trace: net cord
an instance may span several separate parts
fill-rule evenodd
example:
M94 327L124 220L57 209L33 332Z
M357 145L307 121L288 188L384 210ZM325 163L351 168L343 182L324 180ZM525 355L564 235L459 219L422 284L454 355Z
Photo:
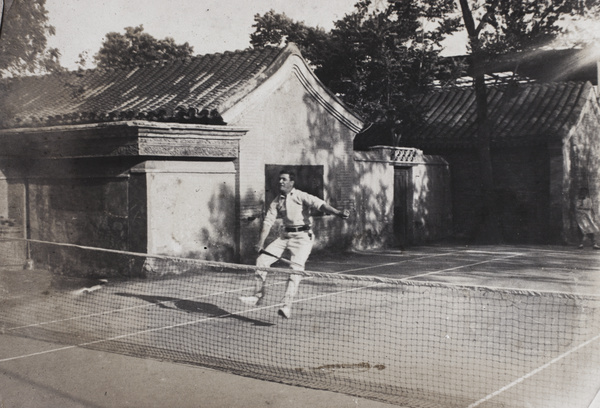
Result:
M354 281L365 281L379 283L399 285L409 285L423 287L452 288L459 290L472 290L532 296L553 296L561 298L588 300L600 300L600 295L562 292L558 291L529 290L514 288L474 285L456 284L441 282L414 280L418 276L410 276L402 278L393 278L365 275L349 275L341 273L323 272L307 270L303 271L274 267L259 267L262 270L290 275L300 275L304 277L333 278ZM224 267L247 272L253 272L257 270L257 266L226 262L213 261L173 256L118 250L67 243L62 243L31 239L15 238L0 238L0 242L19 241L76 248L80 249L132 256L195 263L211 267Z

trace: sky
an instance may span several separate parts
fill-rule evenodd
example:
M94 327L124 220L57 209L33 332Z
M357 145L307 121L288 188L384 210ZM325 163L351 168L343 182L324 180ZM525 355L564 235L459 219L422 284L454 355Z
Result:
M249 41L255 14L263 14L271 9L284 13L294 20L303 21L309 25L331 29L334 21L340 19L347 13L351 12L357 0L181 0L174 1L153 0L45 0L50 22L56 29L56 35L50 38L49 46L59 48L62 54L61 61L63 66L73 69L80 53L86 51L93 56L101 46L105 34L113 31L124 33L124 27L143 25L145 31L158 39L171 37L179 44L187 42L194 47L194 54L203 54L237 50L249 47Z
M194 47L194 54L205 54L249 48L250 35L253 31L254 15L263 14L272 9L297 21L303 21L308 25L321 27L327 30L333 28L333 22L352 12L354 4L359 0L179 0L175 1L153 0L45 0L50 22L56 29L56 35L49 38L49 46L58 48L61 53L61 64L69 69L77 69L78 55L85 50L92 57L100 48L105 34L112 32L124 33L124 27L143 25L145 31L160 40L170 36L179 44L187 42ZM453 54L464 52L464 48L459 45L449 47L445 53Z

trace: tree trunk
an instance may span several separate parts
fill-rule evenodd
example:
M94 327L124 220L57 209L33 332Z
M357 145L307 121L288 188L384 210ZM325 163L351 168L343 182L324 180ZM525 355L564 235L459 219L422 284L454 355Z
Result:
M459 0L460 5L471 48L472 64L476 100L477 118L477 141L476 145L480 167L480 186L481 198L480 202L481 218L477 224L474 236L476 242L490 244L499 243L501 239L499 215L495 194L491 150L490 126L488 118L487 91L485 81L485 73L483 69L483 60L479 33L483 25L477 28L474 21L472 12L469 6L468 0ZM497 5L497 1L491 7L492 11ZM486 16L482 18L485 22Z
M481 68L483 62L479 51L473 50L472 57L477 115L477 147L480 170L481 212L481 218L479 223L475 232L475 239L477 243L490 244L500 243L502 239L500 228L498 209L498 204L495 195L493 168L491 153L491 145L490 128L488 116L487 91L485 81L485 74Z

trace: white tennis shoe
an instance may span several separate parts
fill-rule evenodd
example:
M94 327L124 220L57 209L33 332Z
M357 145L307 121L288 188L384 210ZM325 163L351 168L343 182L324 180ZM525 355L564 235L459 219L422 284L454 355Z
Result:
M289 319L291 316L291 310L289 306L283 306L278 312L279 315L287 319Z
M241 302L249 306L254 306L258 304L261 299L262 298L255 295L251 295L253 296L242 296L239 298Z

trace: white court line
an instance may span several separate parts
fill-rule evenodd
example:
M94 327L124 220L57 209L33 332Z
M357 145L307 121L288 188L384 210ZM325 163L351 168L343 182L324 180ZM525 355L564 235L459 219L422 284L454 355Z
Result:
M400 280L404 281L425 276L428 276L433 274L444 273L473 266L479 265L496 261L500 261L512 258L519 256L523 256L525 254L515 254L517 255L512 255L500 258L495 258L490 260L486 260L470 264L462 265L455 267L439 270L412 276L400 279Z
M91 342L65 347L14 357L4 359L0 359L0 362L8 361L23 358L64 350L105 342L111 341L146 333L174 328L216 319L229 316L243 314L258 310L273 308L280 305L272 305L238 312L225 314L221 316L215 316L190 322L181 323L176 325L166 326L160 328L150 329L142 331ZM362 268L357 268L333 273L338 274L354 271L369 269L381 266L385 266L398 265L406 262L455 254L450 252L448 253L431 255L399 262L395 262ZM437 273L445 272L494 261L518 256L522 254L501 258L497 258L467 265L444 269L401 279L408 280ZM293 303L302 302L329 296L333 296L344 293L361 290L382 285L380 282L372 285L347 290L338 292L329 293L299 300ZM109 312L104 312L99 314L110 313L114 313L135 308L158 306L162 303L153 303L149 305L142 305L134 307L114 310ZM219 294L240 291L248 288L222 292ZM204 297L213 296L214 294L199 296ZM86 316L81 316L70 319L83 318ZM35 325L48 324L50 323L39 323Z
M24 355L6 358L0 360L0 363L4 362L17 360L25 358L37 356L50 353L66 350L72 349L77 347L79 346L75 345L73 346L69 346L58 348L43 351Z
M589 408L600 408L600 391L599 389L594 399L588 407Z
M600 339L600 333L598 335L587 341L573 348L553 359L543 365L521 377L492 393L470 405L466 408L474 408L507 390L517 385L532 376L536 374L561 360L566 357L591 343Z
M246 314L255 311L277 307L283 304L278 304L231 313L226 313L218 316L214 316L187 322L149 329L94 341L81 343L76 345L61 347L34 353L0 359L0 363L22 359L76 348L80 347L84 347L96 344L118 340L143 334L172 329L210 321L231 316ZM381 283L377 283L366 287L355 288L337 292L314 296L312 297L303 299L293 303L298 303L325 297L337 295L364 289L381 285Z
M382 264L372 265L364 267L349 269L333 273L334 274L342 274L350 272L354 272L364 270L373 269L381 267L389 266L398 265L409 262L414 261L449 255L450 253L445 253L441 254L438 254L425 256L417 258L406 259L402 261L398 262L394 262Z
M513 258L519 256L524 256L524 253L511 253L505 257L491 259L465 265L433 271L417 275L409 276L398 280L404 281L434 274L443 273L455 270L478 265L491 262ZM455 255L461 252L448 252L448 253L429 255L431 256L425 256L418 258L407 259L399 262L394 262L363 267L344 270L345 271L336 272L336 274L340 274L372 269L389 266L398 265L404 263L437 257L451 255Z
M499 255L504 254L509 255L513 255L517 256L521 255L525 255L525 254L521 252L517 252L507 251L509 252L503 251L499 252L495 251L475 250L465 250L464 253L486 254Z
M439 273L445 273L449 271L460 269L466 267L482 264L489 262L500 261L520 256L525 256L528 254L520 253L513 253L513 255L501 258L496 258L466 265L429 272L397 279L404 282L413 280L415 278L419 278L421 277ZM455 284L448 282L443 282L444 285L451 287L462 287L467 286L471 288L482 288L494 290L523 291L523 288L516 288L505 286L473 285ZM563 291L541 290L532 290L534 293L557 294L561 295L566 293ZM584 297L588 298L593 297L593 298L600 297L600 295L583 293L570 293L571 295ZM388 266L400 264L403 262L394 263L384 264ZM346 271L333 273L331 274L340 274ZM429 257L418 258L420 259L424 259ZM358 270L364 269L363 267ZM378 266L384 266L383 264Z
M162 301L116 309L112 309L107 311L75 316L67 318L34 323L26 325L8 328L4 331L12 331L21 329L41 326L68 321L83 319L100 316L146 308L157 307L169 303L206 298L232 293L252 290L255 288L246 286L241 288L233 289L219 292L215 292L204 295L194 296L186 298L180 298ZM270 287L277 285L281 285L287 282L277 282L269 284ZM153 294L143 293L142 296L151 296ZM343 272L331 273L334 274L339 274ZM108 293L111 295L115 295L115 293ZM304 278L307 280L312 278ZM104 290L103 294L107 292Z
M12 331L27 328L42 326L57 323L100 316L107 315L141 309L164 305L168 303L198 299L238 292L246 291L254 289L254 287L249 287L245 287L218 292L215 292L204 295L194 296L186 298L178 298L173 300L169 300L121 308L108 310L108 311L79 315L67 318L34 323L10 328L6 329L6 331ZM272 286L284 284L286 282L276 282L269 285ZM144 296L152 296L151 294L143 293ZM334 274L339 274L343 272L331 273ZM115 293L108 293L111 295L115 295ZM107 292L108 291L104 291L103 294Z
M5 329L8 331L40 326L67 321L82 319L122 312L144 308L163 305L174 301L163 301L154 303L134 306L125 308L115 309L108 311L89 314L76 316L64 319L60 319L21 326ZM332 274L340 274L396 265L408 262L444 256L459 254L464 251L449 252L424 256L417 258L408 259L398 262L394 262L344 270L337 272L332 272ZM511 253L512 255L502 258L497 258L466 265L429 272L423 274L415 275L399 279L401 281L406 281L434 274L443 273L463 268L477 265L498 260L502 260L517 256L521 256L526 255L521 253ZM205 295L179 299L175 301L184 300L191 300L248 290L248 286L243 288L230 290L221 292L217 292ZM270 284L273 285L283 284L283 282Z
M587 255L596 256L600 255L600 253L592 251L589 247L583 250L573 247L571 250L567 249L547 249L536 247L529 247L523 246L521 250L526 250L532 253L538 252L556 254L556 255L563 254L576 255L574 256L579 257L582 255Z
M67 318L35 323L6 329L8 331L40 326L67 321L82 319L122 312L127 311L163 305L172 301L164 301L150 304L144 304L125 308L115 309L103 312L94 313ZM452 252L447 252L439 254L429 255L416 258L408 259L398 262L366 266L367 267L355 268L336 272L332 272L332 274L342 274L381 267L397 265L408 262L456 254L461 252L457 251ZM245 288L236 289L220 292L213 293L205 295L179 299L176 300L190 300L230 293L234 293L240 291L244 291L252 288L245 287ZM441 270L419 275L417 275L400 279L401 280L409 280L413 278L424 276L434 273L440 273L448 270ZM282 282L270 284L273 285L283 284Z
M327 297L339 295L371 288L383 285L383 283L375 283L370 285L356 288L348 289L341 291L336 292L332 292L305 298L293 301L294 304ZM283 305L283 303L279 303L277 304L256 308L244 310L243 313L232 313L229 315L235 315L262 310L266 310L272 308L278 307Z
M116 313L124 312L138 309L149 308L156 306L164 305L168 303L205 298L226 294L250 290L254 289L254 287L244 287L220 292L216 292L204 295L190 297L173 300L157 302L116 309L106 311L75 316L67 318L34 323L26 325L9 328L5 331L12 331L21 329L41 326L68 321L83 319ZM272 283L268 286L280 285L286 282L277 282L276 283ZM344 271L331 273L334 274L340 274L346 272ZM149 294L144 293L145 296L153 296ZM109 294L114 295L114 292ZM107 286L108 289L111 286Z
M19 326L6 329L6 331L10 331L33 327L41 326L56 323L105 315L146 308L163 305L174 302L191 300L205 298L229 293L233 293L249 289L249 287L241 288L207 294L185 298L180 298L145 304L122 308L109 310L107 311L88 314L75 316L68 318L54 320L35 323L27 325ZM142 296L154 296L151 294L143 293ZM117 295L114 293L108 293L111 295Z

